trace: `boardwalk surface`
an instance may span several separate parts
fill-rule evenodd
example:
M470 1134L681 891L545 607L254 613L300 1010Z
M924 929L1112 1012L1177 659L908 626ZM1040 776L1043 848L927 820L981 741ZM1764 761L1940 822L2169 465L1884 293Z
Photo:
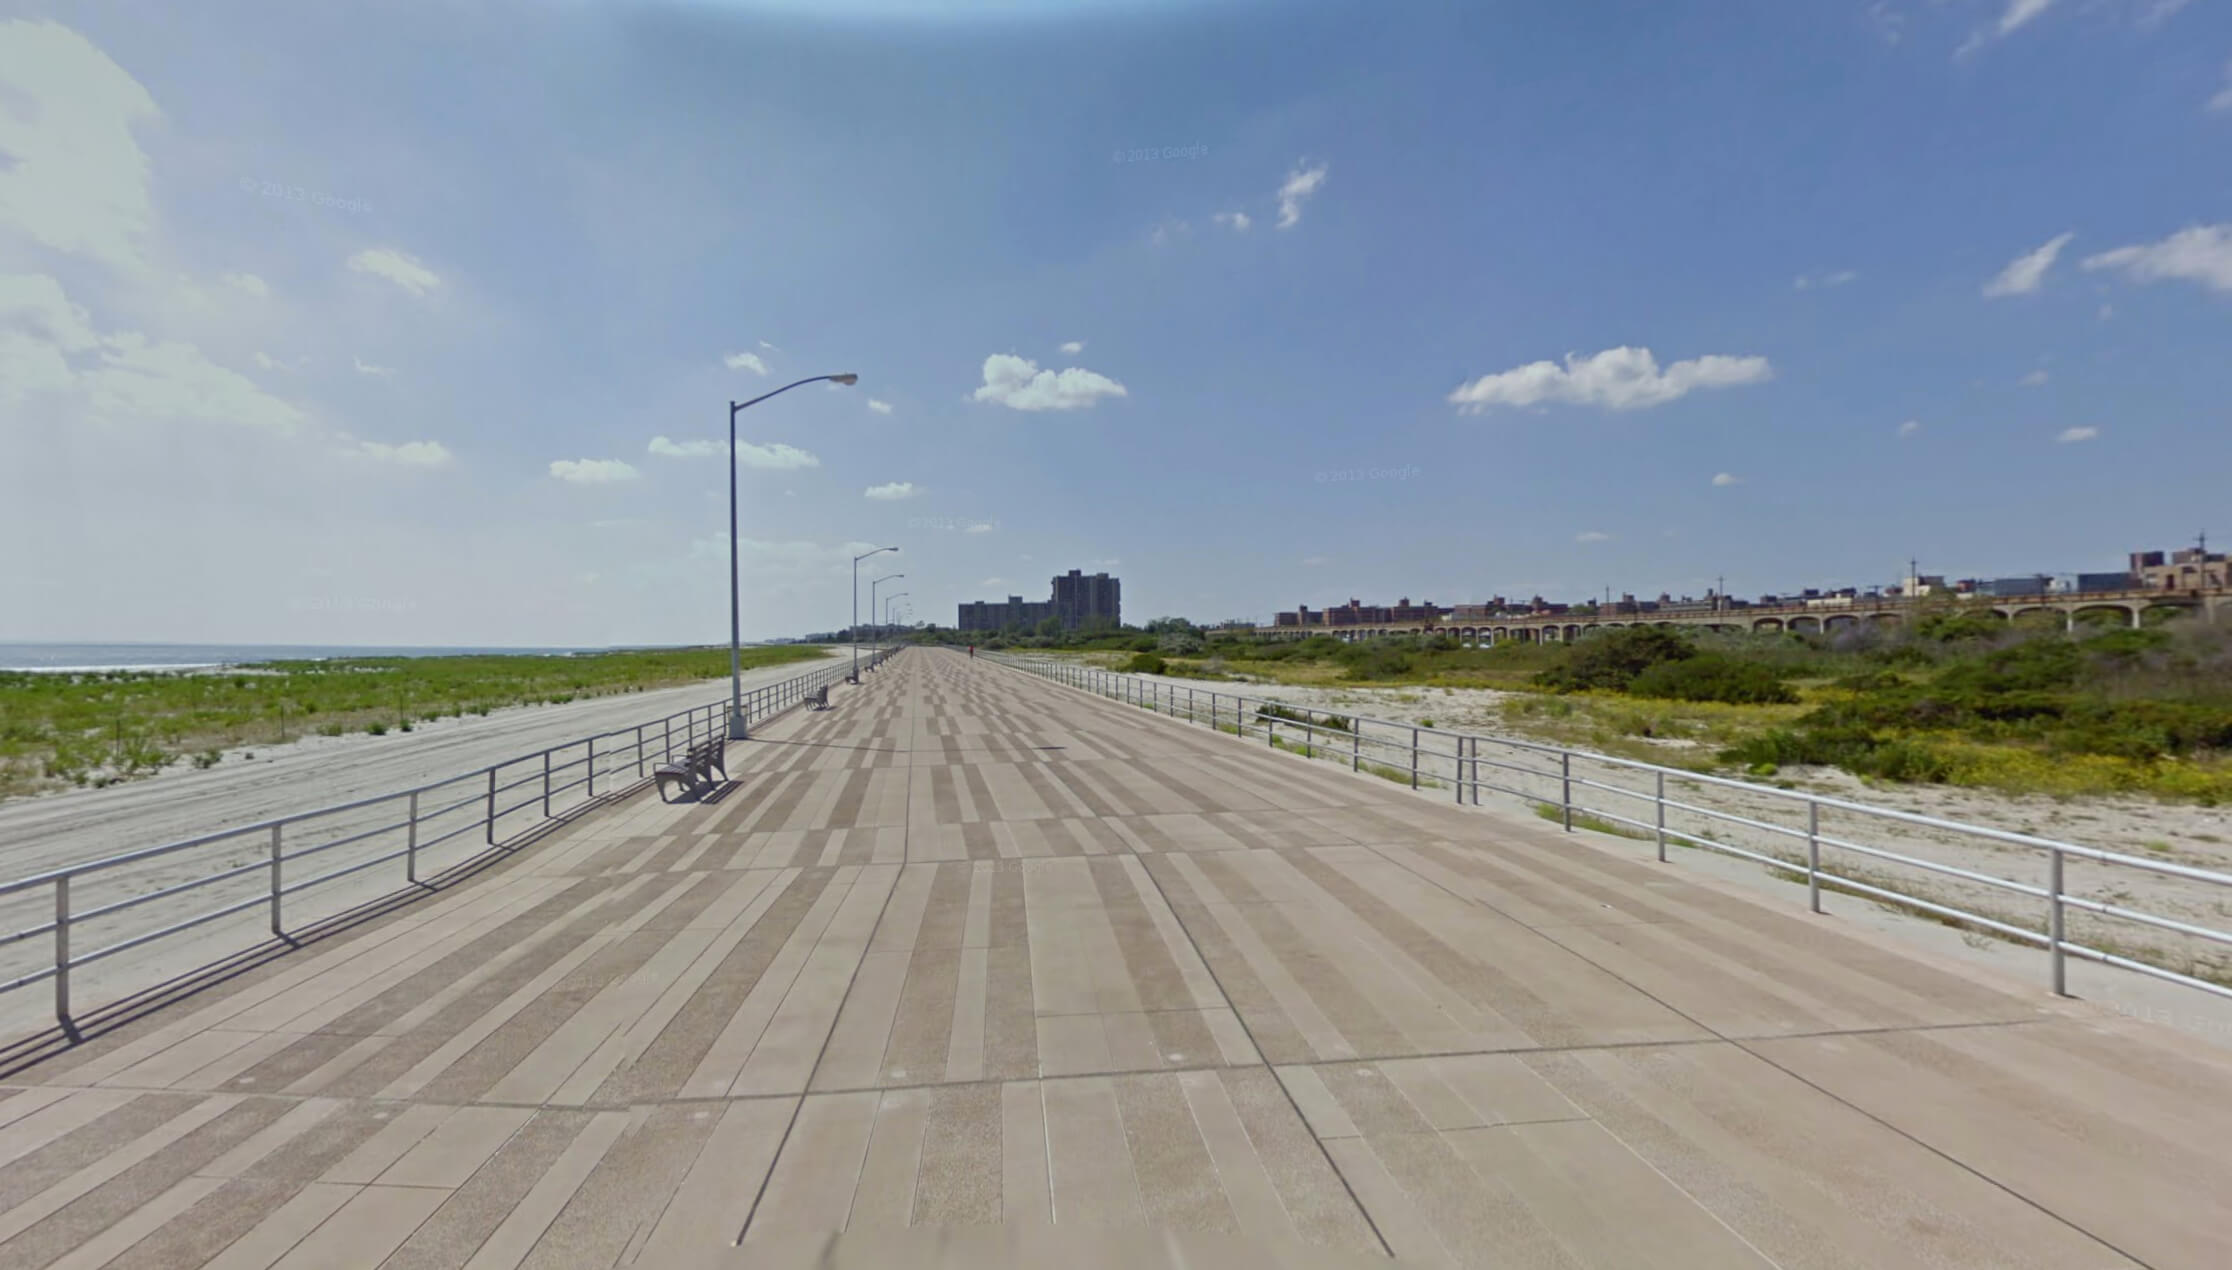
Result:
M595 812L449 892L338 934L0 1078L0 1267L671 1267L791 1264L843 1229L828 1265L933 1264L924 1231L947 1228L946 1264L990 1264L998 1241L1108 1228L1099 1265L1151 1228L1216 1241L1281 1263L1518 1266L2205 1267L2232 1261L2232 1063L2170 1036L2081 1019L2029 995L1841 933L1836 920L1756 902L1683 873L1239 742L945 652L919 651L731 752L734 788L670 806L645 793Z

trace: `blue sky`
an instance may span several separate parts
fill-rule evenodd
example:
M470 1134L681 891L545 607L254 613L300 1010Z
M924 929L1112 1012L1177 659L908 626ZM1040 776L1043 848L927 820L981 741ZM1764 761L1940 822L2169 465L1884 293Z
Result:
M1267 617L1296 603L1704 590L1722 573L1735 593L1894 580L1907 556L1954 575L2116 567L2125 552L2222 530L2232 437L2232 11L2178 0L1718 0L1711 4L1086 2L875 0L20 7L0 27L0 542L0 638L562 645L725 639L725 471L725 404L814 373L857 371L858 387L807 386L744 413L741 529L747 637L841 626L852 553L886 542L916 617L950 623L956 601L1044 593L1054 571L1107 568L1124 579L1127 616Z

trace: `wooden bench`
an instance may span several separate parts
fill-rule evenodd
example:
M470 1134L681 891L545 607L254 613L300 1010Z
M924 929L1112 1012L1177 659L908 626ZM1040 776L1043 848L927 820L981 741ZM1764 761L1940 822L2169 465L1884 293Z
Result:
M725 742L717 736L690 747L681 761L662 763L655 768L653 775L663 802L668 801L667 787L670 781L678 782L686 789L709 783L713 772L718 771L723 781L728 779L725 769Z
M829 686L825 684L808 694L805 699L813 710L824 710L828 708L828 700Z

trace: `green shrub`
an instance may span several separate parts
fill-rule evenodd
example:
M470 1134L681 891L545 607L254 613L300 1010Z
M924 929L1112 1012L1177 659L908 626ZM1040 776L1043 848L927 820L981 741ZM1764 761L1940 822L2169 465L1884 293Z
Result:
M379 736L386 734L387 726L383 723L379 722L374 722L368 726L367 731L370 735Z
M1773 668L1759 663L1739 661L1720 653L1702 653L1678 660L1663 661L1645 668L1630 679L1625 689L1630 695L1675 700L1745 704L1788 704L1799 699Z
M1127 673L1160 675L1165 673L1167 664L1164 658L1150 651L1142 651L1135 654L1126 664L1123 670Z
M1658 664L1684 660L1696 655L1696 647L1675 631L1640 626L1610 630L1577 643L1563 665L1537 673L1536 683L1562 692L1594 689L1625 690L1637 675Z

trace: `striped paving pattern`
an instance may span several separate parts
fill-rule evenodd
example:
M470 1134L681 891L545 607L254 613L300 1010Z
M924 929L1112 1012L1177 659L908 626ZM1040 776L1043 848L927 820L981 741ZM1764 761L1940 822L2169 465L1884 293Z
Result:
M1189 1264L1509 1266L2222 1266L2232 1231L2232 1063L2159 1029L2104 1023L1840 933L1835 920L1771 906L1535 825L1448 804L944 652L920 650L731 751L733 786L668 806L645 792L594 812L431 899L350 928L74 1046L0 1071L0 1267L672 1267L789 1264L1137 1264L1151 1229L1212 1241Z

